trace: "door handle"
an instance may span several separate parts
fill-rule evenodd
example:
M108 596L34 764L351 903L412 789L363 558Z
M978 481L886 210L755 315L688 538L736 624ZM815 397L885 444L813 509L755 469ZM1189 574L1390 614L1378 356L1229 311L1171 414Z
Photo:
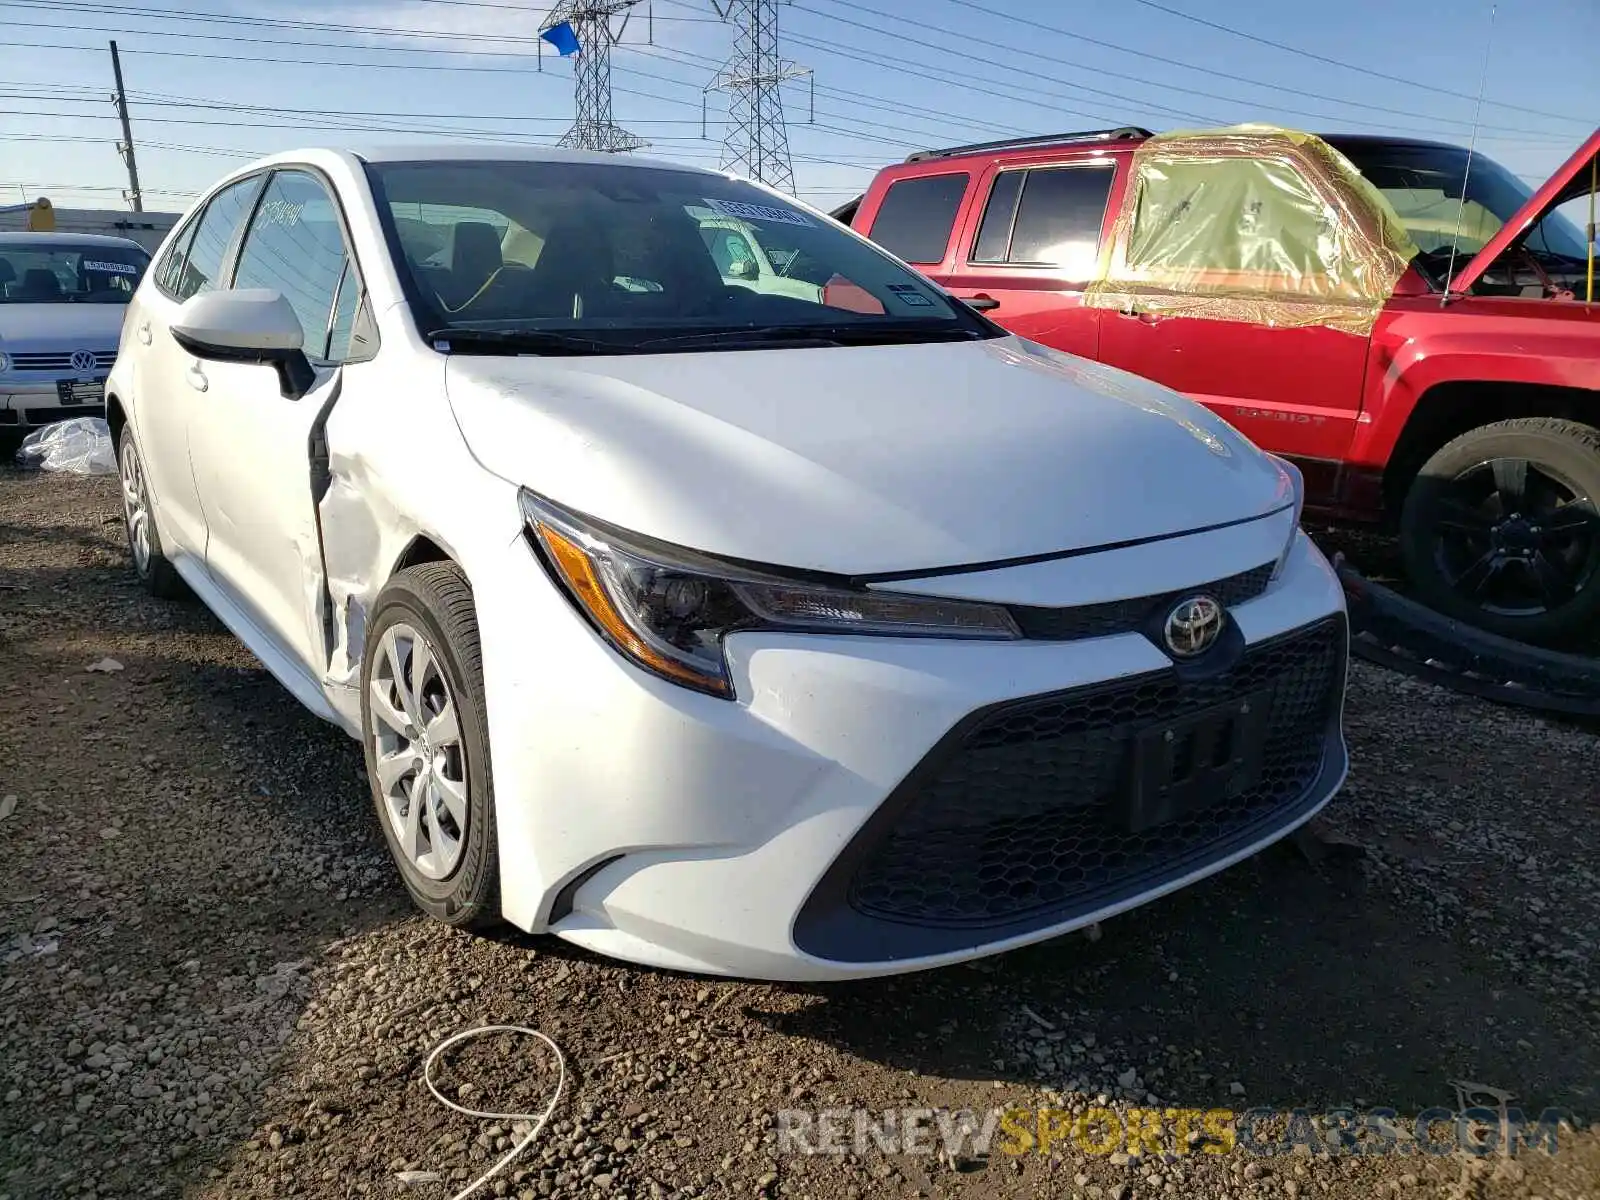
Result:
M1118 309L1118 315L1125 318L1134 319L1148 325L1153 325L1164 319L1160 314L1146 311L1142 312L1135 310L1130 306Z
M136 328L136 335L141 344L148 346L152 343L152 335L149 322L146 321L139 324Z
M964 299L965 304L978 311L990 311L1000 307L1000 301L986 294L980 293Z
M185 377L190 386L201 393L208 390L208 379L197 363L187 370Z

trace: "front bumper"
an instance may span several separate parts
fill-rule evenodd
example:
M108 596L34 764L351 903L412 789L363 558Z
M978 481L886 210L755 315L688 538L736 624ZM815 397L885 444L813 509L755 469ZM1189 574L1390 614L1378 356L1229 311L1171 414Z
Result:
M13 380L0 380L0 430L21 430L35 428L75 417L105 417L105 403L103 398L104 376L98 378L103 393L98 400L68 404L63 403L57 379L19 381ZM78 382L78 376L71 376L69 381Z
M517 595L541 595L532 620L524 605L513 616L479 590L505 911L513 923L639 963L712 974L806 981L919 970L1027 945L1120 913L1231 865L1290 832L1324 806L1342 781L1347 759L1340 727L1345 638L1342 593L1331 568L1302 534L1279 580L1230 611L1248 657L1266 644L1318 624L1334 642L1314 709L1309 756L1293 761L1274 795L1180 845L1157 836L1129 870L1112 871L1093 886L1055 891L986 920L960 906L1016 884L1022 890L1081 865L1057 856L1027 878L994 878L1011 857L1048 856L1072 831L1064 805L1038 789L1016 809L1016 779L967 780L967 800L993 796L987 807L1012 805L998 857L993 823L984 826L985 804L956 802L954 820L923 822L932 840L906 842L908 798L926 797L929 772L948 765L952 746L995 707L1063 697L1070 705L1080 689L1137 689L1175 674L1172 662L1148 638L1133 632L1075 641L999 643L762 634L737 634L727 643L738 699L735 704L693 694L627 668L538 578L532 556L518 545L532 572ZM930 888L917 895L915 854L927 854ZM1121 771L1117 750L1101 755L1096 769ZM862 880L876 860L879 877Z

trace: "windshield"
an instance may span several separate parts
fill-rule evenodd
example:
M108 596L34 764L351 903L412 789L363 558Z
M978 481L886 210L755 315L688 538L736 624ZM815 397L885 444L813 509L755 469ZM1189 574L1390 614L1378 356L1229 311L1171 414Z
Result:
M84 245L67 242L59 244L0 245L0 303L128 303L149 263L148 255L133 247Z
M713 349L748 344L757 332L816 344L868 340L880 343L997 335L996 329L931 283L835 225L749 184L715 175L617 164L522 161L376 163L368 167L380 207L388 211L392 248L424 333L457 332L582 335L542 339L545 352L678 348Z
M1424 255L1450 250L1459 223L1459 248L1463 255L1479 252L1532 195L1534 189L1480 152L1472 154L1469 174L1467 150L1457 148L1375 143L1343 143L1336 139L1330 143L1348 157L1367 179L1383 193ZM1568 259L1584 259L1587 247L1579 231L1561 214L1553 211L1530 232L1523 244L1537 253ZM1465 204L1462 200L1464 176L1467 180Z

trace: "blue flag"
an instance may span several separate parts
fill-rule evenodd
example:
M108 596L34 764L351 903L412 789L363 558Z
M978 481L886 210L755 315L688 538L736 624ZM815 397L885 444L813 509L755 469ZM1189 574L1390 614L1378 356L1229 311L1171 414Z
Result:
M541 38L556 48L562 57L577 53L580 49L578 38L569 22L561 22L540 33Z

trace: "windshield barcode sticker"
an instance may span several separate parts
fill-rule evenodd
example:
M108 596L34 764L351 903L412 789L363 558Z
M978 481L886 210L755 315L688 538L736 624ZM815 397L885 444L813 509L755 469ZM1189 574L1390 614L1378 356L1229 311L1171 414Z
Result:
M891 284L886 285L887 289L895 296L905 304L913 306L933 306L935 302L923 294L913 285L907 284Z
M138 274L138 268L130 264L101 261L83 260L81 264L82 270L123 274Z
M706 198L705 203L716 211L726 216L750 220L769 221L813 228L814 222L804 214L795 210L736 201L728 201Z

